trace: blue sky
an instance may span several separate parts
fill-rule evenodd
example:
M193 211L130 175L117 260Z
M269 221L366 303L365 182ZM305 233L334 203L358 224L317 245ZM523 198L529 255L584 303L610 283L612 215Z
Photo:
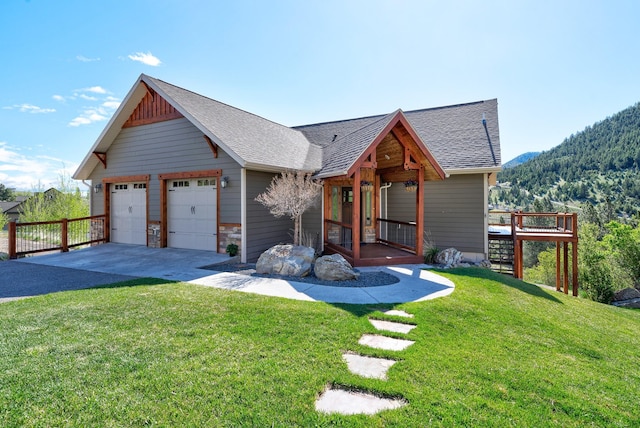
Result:
M397 109L409 110L498 98L503 163L524 152L550 149L573 133L640 101L640 1L540 0L534 1L328 0L263 1L121 0L3 0L0 4L0 183L23 190L55 184L62 172L73 173L141 72L290 126L393 112Z

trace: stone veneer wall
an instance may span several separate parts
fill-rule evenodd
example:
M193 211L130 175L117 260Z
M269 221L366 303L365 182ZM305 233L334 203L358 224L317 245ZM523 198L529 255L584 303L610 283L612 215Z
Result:
M218 253L225 253L227 245L232 243L238 245L240 252L241 244L241 225L237 224L225 223L227 224L219 223L218 240L219 244Z
M157 248L161 248L161 226L160 222L156 222L150 221L148 227L147 247Z

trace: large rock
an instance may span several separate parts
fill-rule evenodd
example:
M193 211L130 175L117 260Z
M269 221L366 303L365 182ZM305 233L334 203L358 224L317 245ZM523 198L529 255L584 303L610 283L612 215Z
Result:
M359 274L353 270L352 266L339 254L334 254L332 255L322 256L315 261L314 272L317 278L324 280L337 281L358 279Z
M613 301L622 301L640 298L640 291L634 288L626 288L615 292L613 299Z
M447 249L440 251L436 256L435 262L438 264L444 265L446 269L447 268L454 267L460 264L460 262L462 259L462 253L454 248L447 248Z
M315 254L314 248L300 246L296 246L288 244L282 244L274 246L262 253L257 262L256 267L256 272L262 274L272 274L303 277L310 273Z

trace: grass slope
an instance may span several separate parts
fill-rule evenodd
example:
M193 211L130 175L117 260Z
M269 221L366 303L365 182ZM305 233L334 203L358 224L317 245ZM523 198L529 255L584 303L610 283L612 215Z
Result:
M417 343L400 353L370 349L356 344L362 334L377 332L366 318L395 319L378 311L387 308L292 301L156 280L139 280L105 288L59 293L0 305L0 426L403 426L639 426L640 369L638 365L640 313L572 298L481 269L458 269L442 273L456 283L456 290L450 297L396 306L414 314L417 327L407 336ZM373 391L383 395L404 397L410 405L373 416L322 415L315 412L314 403L321 390L331 384ZM363 379L350 373L340 355L346 350L401 360L389 372L388 381Z

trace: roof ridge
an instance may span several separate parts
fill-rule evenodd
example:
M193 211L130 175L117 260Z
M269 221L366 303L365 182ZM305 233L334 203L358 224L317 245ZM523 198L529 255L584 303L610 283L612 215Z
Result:
M453 104L444 106L430 107L426 108L405 111L401 109L397 109L396 112L399 110L403 112L403 114L414 113L460 107L474 105L496 100L496 98L485 100L480 100L472 102L464 103ZM304 125L298 125L291 127L295 129L308 127L342 123L354 121L359 120L372 119L386 116L386 114L377 114L373 115L346 119L342 119L338 120L321 122L308 124Z

